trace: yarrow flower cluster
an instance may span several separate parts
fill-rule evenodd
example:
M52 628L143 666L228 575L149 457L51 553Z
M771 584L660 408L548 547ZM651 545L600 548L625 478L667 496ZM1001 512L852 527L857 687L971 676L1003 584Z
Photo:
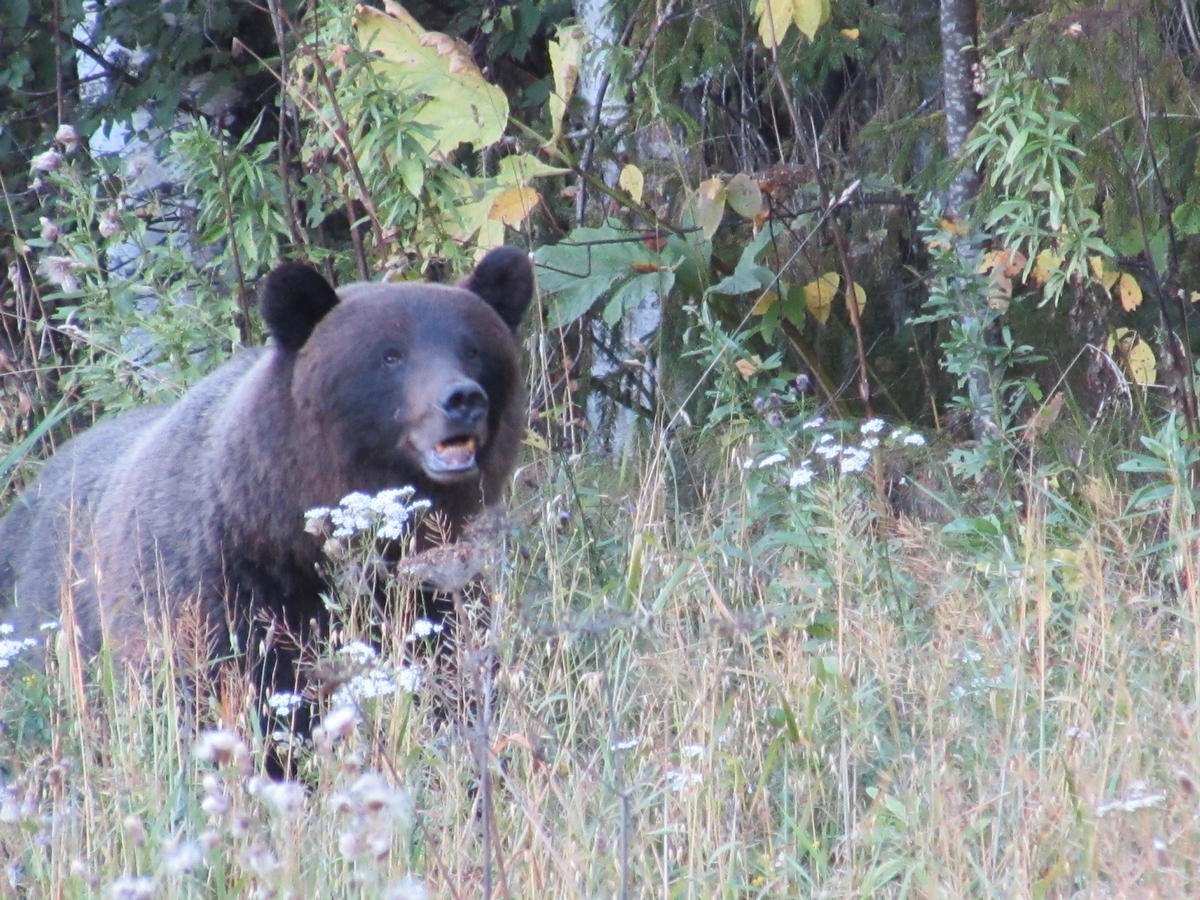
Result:
M418 666L393 665L381 660L373 647L361 641L355 641L341 648L338 652L339 661L356 668L357 672L334 692L331 699L331 708L355 707L362 701L399 692L416 693L422 685L422 672Z
M11 624L3 623L0 627L0 669L9 668L14 659L23 652L37 646L38 642L30 637L22 639L13 637L14 629Z
M887 424L883 419L873 418L862 421L858 430L861 437L857 442L849 441L845 432L825 431L826 421L824 417L816 417L800 424L800 433L816 434L809 455L801 460L788 476L788 486L793 489L804 487L813 483L819 473L819 466L843 476L866 471L876 450L885 447L894 448L924 446L926 442L923 436L902 426L893 429L885 435ZM761 457L752 457L743 461L742 468L749 470L763 470L783 465L791 460L787 453L774 450Z
M410 524L431 505L428 500L413 500L415 489L408 486L381 491L373 496L356 491L343 497L337 507L316 507L305 512L305 532L318 535L326 534L331 524L330 537L343 538L370 532L384 540L398 539L406 533Z

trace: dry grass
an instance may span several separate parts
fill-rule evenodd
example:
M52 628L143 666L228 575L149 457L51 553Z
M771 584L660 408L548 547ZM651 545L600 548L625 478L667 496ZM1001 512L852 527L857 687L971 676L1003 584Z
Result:
M944 527L880 513L868 480L849 475L790 492L731 464L715 474L701 502L681 510L664 466L654 462L630 477L544 460L535 492L514 500L515 529L494 575L496 602L491 631L474 631L464 654L494 648L499 666L459 665L483 721L474 730L444 726L428 704L401 693L369 705L357 727L304 758L302 792L283 794L254 776L250 761L203 762L170 673L119 691L108 678L85 680L68 655L50 676L6 685L4 761L12 776L0 821L0 846L14 890L29 896L151 895L156 896L513 896L1184 896L1197 891L1198 827L1196 568L1186 536L1148 555L1145 521L1125 514L1128 500L1111 479L1097 474L1066 498L1033 479L1023 508ZM225 699L225 724L255 743L251 703ZM1162 576L1164 557L1174 558L1178 577Z

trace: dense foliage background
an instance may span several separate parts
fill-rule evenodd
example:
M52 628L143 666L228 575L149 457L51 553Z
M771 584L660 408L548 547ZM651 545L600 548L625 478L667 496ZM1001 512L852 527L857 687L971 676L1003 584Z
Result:
M0 759L10 775L0 825L10 884L38 896L37 883L190 892L311 889L313 879L407 890L576 894L1129 893L1194 891L1200 847L1195 805L1200 658L1194 309L1200 296L1200 27L1188 0L1095 3L820 0L530 0L356 5L340 0L7 1L0 62L0 504L31 479L54 446L104 413L173 396L258 335L255 284L282 256L312 259L340 283L366 277L454 279L482 249L504 242L528 247L537 260L541 299L528 334L532 426L496 584L500 623L480 639L502 660L498 705L483 734L457 744L405 695L361 714L350 746L309 758L310 794L276 798L245 770L191 750L196 733L214 723L253 736L255 716L224 699L181 726L168 672L126 704L64 656L50 675L4 686ZM381 807L391 811L377 856L358 842Z

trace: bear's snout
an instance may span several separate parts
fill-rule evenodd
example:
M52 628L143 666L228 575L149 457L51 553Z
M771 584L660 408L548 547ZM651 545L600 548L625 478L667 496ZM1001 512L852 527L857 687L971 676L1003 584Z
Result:
M481 423L487 415L489 407L488 397L481 387L473 381L464 381L449 386L443 393L437 404L453 424L472 429Z

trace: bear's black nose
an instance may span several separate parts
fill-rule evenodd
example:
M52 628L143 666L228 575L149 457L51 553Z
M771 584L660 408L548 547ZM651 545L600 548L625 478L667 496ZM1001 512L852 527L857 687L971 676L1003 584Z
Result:
M438 405L454 423L474 427L486 416L489 406L488 397L479 385L472 381L450 385L443 394Z

